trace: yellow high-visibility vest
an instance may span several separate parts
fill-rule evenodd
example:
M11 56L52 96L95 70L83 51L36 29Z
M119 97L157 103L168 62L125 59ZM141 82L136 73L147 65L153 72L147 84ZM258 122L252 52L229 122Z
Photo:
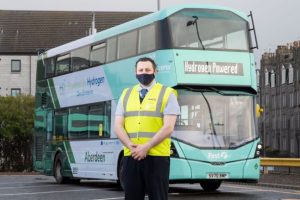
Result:
M140 86L137 85L132 88L128 88L124 90L121 96L121 100L123 104L124 112L124 127L129 137L134 144L145 144L160 130L163 125L163 112L166 105L169 97L173 91L175 95L175 93L173 89L162 85L157 82L148 92L141 104L140 101L138 87ZM152 148L148 151L148 155L155 156L170 156L170 138L166 138L159 144ZM131 154L130 150L124 146L124 156L130 156Z

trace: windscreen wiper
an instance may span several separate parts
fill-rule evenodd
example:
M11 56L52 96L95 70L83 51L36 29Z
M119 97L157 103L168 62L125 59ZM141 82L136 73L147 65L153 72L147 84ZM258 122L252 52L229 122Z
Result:
M212 111L210 104L203 92L204 92L203 90L199 90L187 87L185 87L189 90L193 91L200 92L204 99L208 107L210 119L211 121L211 125L212 131L211 136L212 134L215 135L216 140L220 148L221 146L217 136L214 122L213 118ZM213 147L215 147L214 143L214 139L212 137Z
M198 17L197 16L193 16L194 20L191 20L187 22L186 26L188 26L195 25L197 34L197 36L201 45L203 50L205 50L205 48L201 39L198 28L198 22L197 24Z

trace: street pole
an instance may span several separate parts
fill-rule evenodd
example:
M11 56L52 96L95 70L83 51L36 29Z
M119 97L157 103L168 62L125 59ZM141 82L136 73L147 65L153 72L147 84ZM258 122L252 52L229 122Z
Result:
M157 0L157 11L161 10L160 9L160 0Z

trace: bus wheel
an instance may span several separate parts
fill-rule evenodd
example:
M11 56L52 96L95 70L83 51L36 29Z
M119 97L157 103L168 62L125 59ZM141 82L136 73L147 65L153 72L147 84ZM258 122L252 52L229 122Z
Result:
M118 166L118 180L117 182L122 189L124 190L124 186L123 173L123 165L124 157L121 155L119 159Z
M58 184L62 184L67 182L67 178L62 176L63 168L62 160L61 158L61 154L57 154L57 155L55 159L54 166L54 177L56 181Z
M200 183L200 184L204 191L209 192L215 191L219 188L221 184L221 180L206 180L201 182Z

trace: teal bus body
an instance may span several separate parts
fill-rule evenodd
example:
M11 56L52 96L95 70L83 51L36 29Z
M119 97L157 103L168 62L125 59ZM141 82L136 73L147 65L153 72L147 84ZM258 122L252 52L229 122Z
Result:
M172 135L170 182L200 182L203 188L209 190L218 188L222 180L255 181L259 180L259 148L260 140L257 135L255 113L256 77L253 53L251 49L251 39L248 30L249 26L246 15L234 10L216 6L202 5L182 5L163 10L120 25L47 51L41 55L38 64L35 120L34 169L48 175L54 175L58 183L74 179L100 179L119 180L122 166L122 145L113 132L114 114L122 89L138 84L135 75L135 61L141 57L149 57L154 59L158 65L157 81L177 90L181 112ZM132 40L136 48L132 54L122 48L127 40Z

